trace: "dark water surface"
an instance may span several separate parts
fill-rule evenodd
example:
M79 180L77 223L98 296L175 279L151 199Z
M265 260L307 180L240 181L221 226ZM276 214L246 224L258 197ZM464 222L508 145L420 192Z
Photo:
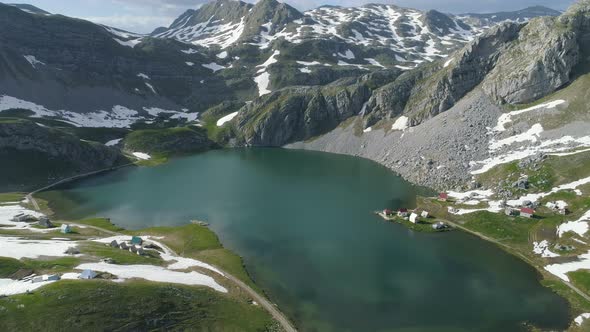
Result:
M543 328L566 328L568 323L568 306L564 300L540 285L534 269L490 244L461 232L438 234L415 233L399 225L384 222L370 213L374 210L410 206L417 192L415 188L376 163L361 159L330 154L272 149L215 151L174 160L156 168L129 168L79 182L60 192L68 200L76 202L75 207L60 213L69 218L100 216L110 217L116 224L133 229L155 226L184 224L192 219L207 220L226 246L243 256L248 270L256 281L297 325L303 331L520 331L527 322Z

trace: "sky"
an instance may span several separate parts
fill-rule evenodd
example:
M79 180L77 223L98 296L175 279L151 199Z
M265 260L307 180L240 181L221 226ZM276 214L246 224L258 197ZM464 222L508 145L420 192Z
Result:
M187 9L193 9L210 0L20 0L11 0L20 3L28 3L50 12L84 19L134 32L147 33L160 26L168 26L177 17ZM357 6L368 3L385 3L420 9L435 9L443 12L454 13L476 12L480 13L517 10L534 5L541 5L560 10L565 9L576 0L284 0L299 10L305 10L325 4L347 6ZM250 3L257 0L249 0Z

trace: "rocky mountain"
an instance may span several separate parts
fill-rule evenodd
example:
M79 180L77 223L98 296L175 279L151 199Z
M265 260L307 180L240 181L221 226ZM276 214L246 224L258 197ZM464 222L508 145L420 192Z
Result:
M198 112L226 100L243 100L256 93L256 86L252 79L243 75L243 69L237 68L220 73L214 62L216 57L208 51L170 39L160 39L148 37L64 16L32 14L16 7L0 4L0 26L4 32L0 36L0 85L0 111L18 108L32 111L34 116L58 118L79 126L92 127L126 127L140 120L151 121L162 117L195 121Z
M33 116L61 119L78 126L93 127L128 127L134 123L173 120L195 121L200 113L226 100L244 103L285 87L307 85L327 85L344 78L358 78L368 73L390 68L406 70L444 57L482 32L479 27L466 25L461 19L434 11L423 12L387 5L369 5L357 8L325 7L302 13L286 4L271 0L258 1L255 5L238 1L219 0L183 14L167 28L158 29L150 37L59 15L53 15L30 5L0 5L0 41L5 47L0 48L0 110L25 109L34 112Z
M577 117L572 115L547 122L531 123L524 122L508 130L504 129L502 113L515 108L527 108L518 105L533 102L568 86L588 73L588 43L590 19L590 3L583 1L559 17L546 17L536 18L525 24L510 22L503 23L477 37L462 49L450 55L447 59L436 61L413 70L389 75L383 85L360 79L354 83L365 87L370 92L356 95L337 104L339 110L347 110L346 105L364 105L351 112L340 112L351 117L331 126L326 132L304 135L311 127L310 113L316 120L333 113L323 104L310 102L316 91L307 94L306 103L298 107L288 107L295 93L289 94L290 98L282 97L283 90L272 94L253 112L251 107L245 107L240 111L234 124L237 128L239 144L254 145L282 145L294 142L285 133L298 133L298 142L289 146L363 156L381 162L414 182L438 188L467 184L475 174L487 171L497 164L529 157L537 153L546 153L590 146L590 132L579 129L583 122L587 126L588 111L582 105L576 111ZM344 95L350 85L343 85L337 89ZM555 107L550 103L540 109ZM554 138L568 136L564 141ZM280 103L272 101L279 97Z
M210 136L234 145L279 146L331 134L347 126L350 134L364 136L381 128L388 135L437 121L476 92L487 99L478 103L485 106L531 102L569 84L583 57L579 29L574 25L584 25L565 14L560 17L530 18L536 15L556 15L554 11L533 7L516 13L499 13L489 16L444 14L436 11L420 11L389 5L372 4L353 8L326 6L302 13L286 4L273 0L264 0L253 4L237 1L219 0L183 14L167 28L159 28L150 35L142 35L59 15L53 15L24 6L0 5L0 74L0 115L53 119L78 127L107 127L142 129L163 129L202 121ZM195 145L211 144L198 134ZM426 184L421 175L415 182ZM459 184L465 177L456 177L454 181ZM393 145L387 151L395 152Z
M369 49L387 49L393 51L393 60L382 64L371 58L355 63L359 65L396 65L413 67L420 63L444 57L451 51L471 40L485 29L503 21L525 22L534 17L543 16L557 16L559 12L543 7L532 7L515 12L488 14L467 14L455 16L432 10L425 12L391 5L373 4L357 7L324 6L302 13L287 5L273 0L262 0L254 5L238 1L224 0L209 3L197 10L190 10L183 14L168 28L158 28L151 35L160 38L173 38L184 42L211 48L226 49L247 43L266 50L274 41L282 40L292 44L301 44L314 40L338 41L353 46L357 45ZM343 63L355 57L345 50L339 58Z

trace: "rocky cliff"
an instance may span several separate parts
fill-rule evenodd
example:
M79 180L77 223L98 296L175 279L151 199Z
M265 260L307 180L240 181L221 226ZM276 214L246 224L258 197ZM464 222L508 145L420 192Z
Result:
M587 110L577 105L569 112L579 114L565 118L554 114L549 118L530 118L506 129L501 114L510 110L522 108L528 113L528 109L519 104L529 103L559 91L571 91L568 85L588 74L589 1L576 5L560 17L536 18L527 23L504 23L486 32L448 58L390 78L391 80L370 90L371 95L364 107L354 114L352 119L325 134L305 138L287 146L363 156L378 161L416 183L444 189L460 186L470 186L474 175L486 172L494 165L549 151L586 146L588 132L578 130L580 122L587 118ZM284 142L282 119L278 116L271 123L260 122L256 132L265 132L265 137L280 137ZM261 145L273 145L278 143L271 139L249 141ZM535 108L549 112L556 107L552 102ZM555 105L569 102L568 98L555 101ZM238 122L238 129L249 127L242 122ZM571 92L562 92L572 99ZM567 135L566 139L554 139Z
M57 129L53 129L30 121L18 119L0 119L0 149L10 149L22 151L27 150L34 150L45 154L52 158L56 158L76 164L80 173L111 167L124 160L118 150L107 147L102 144L84 141L73 135Z
M0 191L28 191L61 179L76 175L103 169L129 162L117 149L107 147L99 143L84 141L72 134L29 121L20 119L0 118L0 173L5 175L0 178Z
M238 139L237 144L244 144L250 146L279 146L299 140L305 140L330 131L349 118L364 112L366 102L370 97L372 88L379 86L397 76L402 72L398 70L389 70L366 75L358 79L343 79L327 85L312 87L306 86L285 88L273 93L266 97L260 98L245 106L241 109L235 123Z

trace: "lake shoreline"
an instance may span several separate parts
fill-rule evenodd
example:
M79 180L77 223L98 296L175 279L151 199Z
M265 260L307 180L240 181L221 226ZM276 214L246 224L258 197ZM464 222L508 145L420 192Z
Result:
M281 326L285 332L295 332L297 331L290 319L283 313L277 305L266 300L270 298L263 290L256 285L254 280L246 268L241 257L236 252L236 256L240 257L241 265L245 273L246 278L245 282L225 271L220 272L226 277L256 300L257 305L261 305ZM25 195L25 205L29 205L34 211L41 212L49 216L54 215L54 212L50 207L51 202L47 201L42 204L45 208L42 209L34 195L41 192L87 178L101 175L108 172L135 165L135 163L131 163L108 169L101 170L79 175L70 178L64 179L34 191ZM142 235L151 229L137 230L127 230L118 226L111 224L114 228L120 229L115 231L92 225L81 223L82 227L89 227L108 234L115 235L120 233ZM210 230L207 225L190 222L189 226L205 229L214 234L220 247L224 248L214 231ZM172 249L158 242L158 245L163 246L169 251L174 252ZM80 226L78 224L65 221L73 226ZM251 288L247 283L255 285L256 289ZM184 226L177 226L172 228L180 229ZM216 266L215 269L220 269Z
M522 257L517 251L512 251L505 247L500 243L496 242L492 239L488 238L483 235L476 232L469 231L468 229L464 229L458 228L461 230L472 235L476 236L481 240L493 243L497 246L501 248L506 252L513 256L520 258L520 260L526 263L531 266L539 273L540 269L538 266L536 266L526 259L526 257ZM399 176L399 174L397 174L390 169L378 163L375 163L385 168L389 172ZM560 294L562 296L566 299L571 303L571 299ZM360 157L364 159L374 162L372 160ZM96 174L92 174L88 176L91 177ZM540 274L545 278L542 272ZM227 150L233 150L232 148ZM418 199L421 196L417 196ZM64 183L59 183L62 184ZM418 230L413 230L416 231Z

